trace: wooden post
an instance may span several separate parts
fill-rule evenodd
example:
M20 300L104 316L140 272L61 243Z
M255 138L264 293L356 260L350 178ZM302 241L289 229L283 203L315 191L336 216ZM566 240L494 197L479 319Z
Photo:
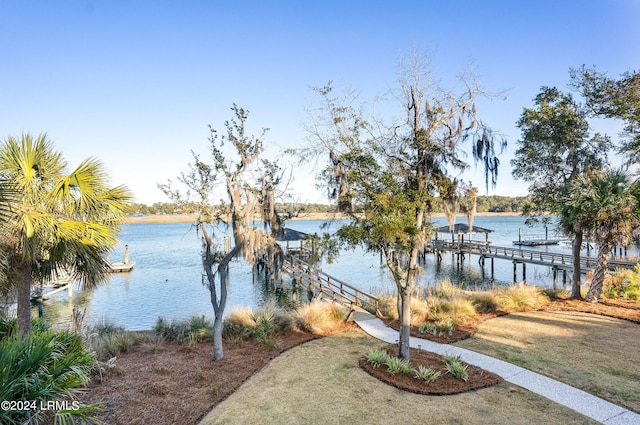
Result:
M522 263L523 277L523 282L526 283L526 263L524 262Z
M563 289L567 290L566 289L567 283L567 271L565 270L563 270Z
M125 264L129 262L129 249L128 245L125 245L124 264L125 262Z
M516 283L517 283L517 265L516 261L513 261L513 282Z
M518 241L521 242L522 240L522 230L523 229L519 228Z

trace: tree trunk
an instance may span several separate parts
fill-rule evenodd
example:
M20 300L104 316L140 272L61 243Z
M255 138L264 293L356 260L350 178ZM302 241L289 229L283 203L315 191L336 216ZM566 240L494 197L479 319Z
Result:
M590 287L586 297L586 301L596 303L598 302L602 294L604 278L607 271L610 259L610 255L613 244L606 242L599 245L598 252L597 261Z
M214 347L213 362L223 359L223 337L222 339L223 322L222 315L215 314L213 330L213 342Z
M583 238L583 232L576 232L575 237L572 248L573 260L573 278L571 296L572 299L582 299L581 290L581 268L580 257L581 249Z
M15 278L18 283L17 300L17 323L18 335L25 336L29 334L31 330L31 297L32 281L31 270L27 267L24 266L15 271Z
M410 285L407 284L400 292L401 304L400 319L399 346L399 357L404 360L410 361L410 326L411 314L410 310L411 298L411 290Z

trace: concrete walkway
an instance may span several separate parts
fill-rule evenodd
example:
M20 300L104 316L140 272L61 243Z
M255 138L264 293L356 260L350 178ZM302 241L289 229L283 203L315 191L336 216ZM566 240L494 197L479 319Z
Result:
M410 338L410 346L439 354L459 355L462 360L470 364L499 375L506 381L538 394L606 425L640 425L640 415L629 410L570 386L563 383L501 360L451 345L438 343L418 338ZM368 313L354 312L354 319L358 326L371 336L389 343L398 343L399 333L393 329L388 327L379 319Z

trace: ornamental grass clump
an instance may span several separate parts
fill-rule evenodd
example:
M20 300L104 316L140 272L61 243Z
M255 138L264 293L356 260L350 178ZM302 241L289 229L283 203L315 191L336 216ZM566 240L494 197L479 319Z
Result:
M429 294L436 298L447 299L451 299L460 294L464 291L462 289L454 285L449 279L445 279L437 285L433 287L428 290Z
M388 372L392 374L403 373L401 374L409 375L413 374L413 369L410 365L408 361L399 358L394 356L389 358L386 364Z
M445 362L447 373L451 374L454 378L460 379L466 382L468 379L467 365L463 365L460 356L452 355L443 355L443 361Z
M475 310L480 313L493 313L497 311L499 304L498 300L494 292L486 291L481 291L479 292L469 292L467 295Z
M156 336L165 340L180 343L193 344L204 341L211 341L213 338L213 324L203 316L194 316L187 320L176 320L168 321L160 316L157 320L153 330Z
M500 310L507 312L522 311L526 311L540 307L547 303L548 299L541 290L533 286L529 286L522 284L513 285L503 288L498 289L496 295L500 308Z
M366 355L367 361L372 364L374 368L378 367L382 365L386 365L389 361L390 357L387 351L383 350L370 350Z
M427 384L435 382L441 375L441 372L421 365L416 369L414 369L414 376L418 379L424 380Z
M252 334L252 330L255 326L254 315L250 307L237 307L230 312L223 322L223 329L222 334L224 339L240 342Z
M451 335L453 331L457 328L458 322L455 317L440 314L436 316L436 317L434 322L426 322L421 324L418 328L419 332L441 337L445 334Z
M336 303L332 303L319 301L315 301L297 308L293 314L294 322L297 328L303 331L318 335L325 335L340 329L347 317L347 312L346 308Z
M381 314L385 317L391 320L398 320L399 318L398 314L397 301L397 297L388 295L384 295L379 297L378 308Z

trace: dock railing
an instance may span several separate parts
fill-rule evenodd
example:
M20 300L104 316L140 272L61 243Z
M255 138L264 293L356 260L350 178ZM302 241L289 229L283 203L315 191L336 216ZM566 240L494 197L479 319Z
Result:
M353 309L354 305L379 316L379 298L374 296L324 272L320 269L309 264L297 257L293 256L290 260L284 262L284 270L292 276L299 279L298 283L304 286L311 284L314 288L318 290L317 297L324 299L326 297L335 302L339 302L347 304Z
M524 262L545 265L560 268L573 268L573 255L567 254L517 248L496 246L484 243L469 242L461 243L443 242L440 249L480 255L484 257L493 258L509 259L518 262ZM628 261L611 258L609 265L609 269L614 270L618 268L632 269L637 263L634 261ZM598 260L594 257L590 257L580 256L581 266L584 270L593 270Z

